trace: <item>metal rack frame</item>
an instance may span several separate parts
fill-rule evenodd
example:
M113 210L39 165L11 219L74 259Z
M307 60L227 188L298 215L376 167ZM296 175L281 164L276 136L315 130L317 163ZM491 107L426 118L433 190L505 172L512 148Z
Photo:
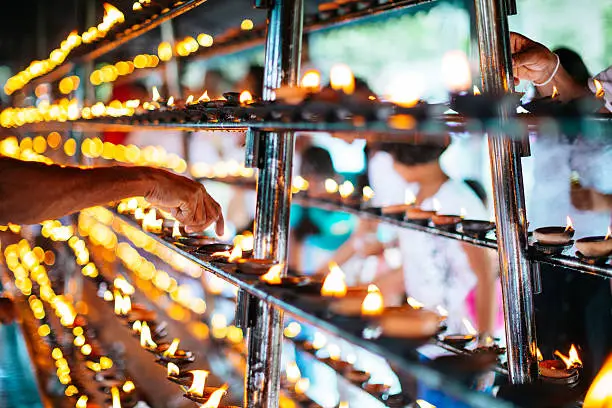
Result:
M532 276L533 263L528 256L527 222L524 201L520 157L526 148L500 130L489 131L491 169L494 189L499 260L501 267L507 341L509 376L512 383L530 383L537 377L536 341L533 302L534 282ZM265 137L249 139L263 141L258 147L249 144L246 149L259 157L261 164L257 188L257 206L254 254L256 258L281 260L285 257L287 243L293 145L293 130L330 130L328 125L284 123L253 124L249 123L222 124L165 124L145 126L154 129L178 128L184 130L227 130L236 131L255 129L265 132ZM245 377L245 406L274 408L278 406L280 359L282 343L282 310L321 327L327 326L325 322L260 288L213 265L203 263L190 254L175 248L179 253L240 288L241 307L249 313L243 324L248 333L248 362ZM264 100L273 100L272 90L282 85L296 86L298 77L303 25L303 0L270 0L268 10L265 67ZM497 95L512 91L512 79L506 6L506 0L475 0L476 18L484 92ZM205 0L191 0L128 35L118 38L79 58L81 62L94 59L129 40L198 5ZM345 331L337 332L336 326L330 325L327 329L357 344L367 343L368 348L384 356L399 358L384 348L375 345ZM83 120L66 126L82 129L99 129L115 126L125 129L133 126L105 122ZM584 265L561 256L533 259L537 262L549 262L580 270ZM339 125L337 131L375 131L387 133L393 131L387 127L357 129L352 124L344 129ZM421 3L417 1L392 2L379 11ZM509 120L510 112L499 111L501 126ZM602 276L612 277L608 268L592 268ZM35 81L52 80L61 68ZM422 365L407 362L411 369L424 370ZM482 395L482 407L490 399ZM340 17L334 23L347 21L347 17ZM398 129L398 137L407 132ZM365 10L357 17L369 15ZM40 124L52 126L57 130L57 124Z

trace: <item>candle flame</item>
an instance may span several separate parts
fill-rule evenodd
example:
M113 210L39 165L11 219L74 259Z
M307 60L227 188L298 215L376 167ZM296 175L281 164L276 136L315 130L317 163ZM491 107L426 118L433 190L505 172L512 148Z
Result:
M122 389L125 393L129 393L135 390L135 386L133 382L130 379L123 384Z
M295 384L295 385L294 389L296 394L305 394L308 390L310 386L310 382L308 378L300 378Z
M417 310L420 309L424 308L424 304L421 302L412 297L407 297L407 301L408 305Z
M566 232L575 230L571 219L569 216L566 216L566 226L565 230Z
M604 239L607 240L611 238L612 236L612 226L608 226L607 233Z
M478 333L478 332L475 328L471 322L468 318L463 318L462 320L463 324L470 335L477 335Z
M190 105L194 103L194 97L193 95L189 95L186 100L186 105Z
M375 195L375 193L373 189L369 186L364 186L362 190L362 198L364 202L366 202L372 199Z
M193 370L189 371L193 376L193 381L190 387L187 391L187 393L195 395L201 397L203 396L206 380L210 372L203 370Z
M161 98L161 97L158 90L156 86L153 86L152 89L152 101L154 102L158 102Z
M382 314L384 307L384 300L382 295L378 287L371 283L368 287L368 293L364 299L362 303L361 310L362 315L374 316Z
M254 238L251 232L247 231L244 235L237 235L234 239L234 245L236 245L240 246L243 252L248 251L252 251L254 246Z
M330 178L327 178L324 183L326 192L330 194L335 193L337 192L339 187L337 182L334 180Z
M538 362L543 361L543 356L540 349L539 350L539 346L536 351L537 360Z
M464 219L467 217L467 211L463 206L460 211L460 216L463 220Z
M338 189L339 193L342 198L346 198L353 194L354 190L355 190L353 184L348 180L347 180L341 184Z
M584 399L583 408L609 408L612 404L612 354L610 354L603 366L593 381Z
M142 326L142 324L140 320L138 320L134 322L132 328L133 331L136 332L140 333Z
M551 95L552 100L553 99L559 96L559 92L556 86L553 86L553 91Z
M241 245L235 245L228 258L229 263L230 262L234 262L242 258L242 250L240 246Z
M595 87L596 92L595 93L595 97L598 98L602 98L605 96L605 92L603 87L600 81L596 79L593 79L593 80Z
M289 382L293 384L300 380L301 376L301 373L297 364L295 361L294 361L287 363L286 372L286 377Z
M337 64L332 66L330 74L330 86L335 90L342 90L346 94L353 94L355 87L355 81L354 76L352 72L348 66L344 64Z
M293 180L292 185L296 191L296 192L308 190L309 186L309 182L307 180L300 176L296 176Z
M180 225L178 221L175 221L173 225L172 236L173 238L177 238L182 236L181 235L179 227Z
M155 349L157 348L157 344L152 340L150 329L147 323L148 322L142 322L142 325L140 335L140 341L141 347L151 349Z
M173 376L175 377L179 375L180 373L179 367L175 364L171 362L169 362L167 366L167 375L168 377Z
M144 211L142 208L136 208L134 212L134 218L139 221L144 219L145 216Z
M163 221L164 220L160 219L158 221L155 209L151 208L148 213L147 212L142 221L142 225L144 230L157 233L161 232Z
M75 406L75 408L87 408L87 406L88 396L84 395L81 395L78 400Z
M282 283L281 274L284 268L284 264L279 264L271 267L268 272L261 276L260 279L261 280L268 283L268 284L277 285Z
M416 197L413 192L409 189L405 189L404 198L404 204L409 205L413 205L416 201Z
M338 264L333 261L329 263L329 267L330 271L326 277L323 283L321 290L321 296L340 297L344 297L347 292L347 286L345 282L345 275L338 265Z
M583 363L579 357L577 350L573 343L569 351L569 355L567 356L564 355L557 350L553 353L562 360L565 364L568 369L578 367L582 367Z
M306 72L302 78L301 83L301 87L307 89L311 91L319 91L321 84L321 77L320 73L316 70L310 70Z
M138 207L138 202L136 198L132 198L127 201L126 208L129 212L134 212Z
M169 107L173 107L174 105L174 97L172 96L170 96L167 102L167 106Z
M214 391L210 396L206 403L201 406L201 408L217 408L221 402L221 400L226 393L227 391L227 385L223 385L222 387Z
M239 97L240 104L247 104L253 102L253 98L251 93L247 90L243 90Z
M121 404L119 391L117 387L113 387L111 388L112 402L112 408L121 408Z
M168 357L174 357L179 345L180 341L180 339L176 338L174 338L171 344L168 348L168 349L164 351L163 356Z
M115 288L120 290L123 294L127 295L131 295L135 293L135 288L122 276L118 276L118 277L114 279L113 284Z
M477 96L482 94L481 93L481 92L479 88L477 87L479 86L474 85L473 88L473 95Z
M206 102L210 101L210 96L209 98L208 93L206 89L203 94L198 98L197 102Z

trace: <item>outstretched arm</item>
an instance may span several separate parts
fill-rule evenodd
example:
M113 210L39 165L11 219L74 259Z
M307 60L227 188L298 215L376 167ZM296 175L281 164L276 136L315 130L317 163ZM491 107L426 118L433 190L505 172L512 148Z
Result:
M491 250L474 246L470 244L462 244L465 253L471 268L477 277L476 290L476 311L478 322L478 329L481 334L493 334L495 323L495 318L498 308L496 301L496 289L495 284L497 277L497 268L495 268Z
M9 158L0 157L0 223L30 224L61 217L87 207L99 205L133 196L144 196L150 203L170 212L191 231L203 230L216 221L216 230L218 234L223 234L224 222L219 204L210 196L202 185L184 177L159 169L143 167L124 167L120 166L86 169L22 161Z

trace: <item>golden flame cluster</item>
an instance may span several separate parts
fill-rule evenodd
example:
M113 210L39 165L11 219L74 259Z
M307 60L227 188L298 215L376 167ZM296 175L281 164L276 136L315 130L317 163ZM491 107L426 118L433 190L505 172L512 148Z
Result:
M90 75L89 79L91 83L96 86L105 83L114 82L117 78L131 74L136 69L154 68L158 66L160 60L159 56L147 54L139 54L132 59L134 60L119 61L114 64L107 64L93 71Z
M195 178L225 178L229 177L254 178L254 169L245 167L244 165L236 160L230 160L228 161L220 161L214 164L210 164L202 162L195 162L190 167L190 174Z
M69 77L64 77L59 83L58 87L61 93L66 95L73 91L77 90L80 84L80 78L77 76L67 76Z
M63 63L68 56L72 51L83 43L91 43L106 36L109 31L116 25L124 22L124 17L123 13L113 6L104 2L104 15L101 23L91 28L79 35L77 31L73 31L60 43L60 47L53 50L47 59L32 61L27 68L8 79L4 86L5 93L9 95L21 89L33 79L48 73L58 66Z
M61 136L59 143L55 138L56 132L52 132L47 140L42 136L37 136L33 139L30 137L26 137L19 141L15 136L10 136L0 141L0 156L4 156L26 161L34 161L51 164L52 160L42 155L47 150L47 146L51 146L52 141L55 149L61 142Z

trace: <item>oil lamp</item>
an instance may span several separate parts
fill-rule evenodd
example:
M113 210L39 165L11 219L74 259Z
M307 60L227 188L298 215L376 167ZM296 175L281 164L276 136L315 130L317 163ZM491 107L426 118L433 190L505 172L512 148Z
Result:
M478 332L467 318L462 319L463 324L468 332L468 334L451 334L443 336L442 341L445 343L458 348L464 348L470 343L474 341L477 337Z
M431 216L431 220L433 225L438 228L449 231L455 231L458 224L462 221L462 217L457 215L446 215L436 214Z
M345 282L345 277L344 273L340 268L335 262L330 262L329 267L330 271L324 280L320 292L322 296L331 297L344 297L347 293L347 286Z
M392 215L405 213L405 212L414 207L416 201L416 197L413 192L409 189L405 189L404 196L404 203L402 204L390 205L382 207L381 212L384 215Z
M533 234L536 241L535 248L542 252L548 254L556 254L561 252L565 249L573 244L572 238L575 231L573 227L572 222L569 216L567 216L567 223L566 227L557 226L537 228Z
M383 297L379 289L376 285L372 284L368 286L368 292L366 296L363 300L361 307L361 314L364 316L377 316L381 315L384 309L384 302Z
M158 355L157 362L162 364L173 363L177 365L185 365L190 363L194 361L195 357L191 351L186 351L178 348L180 341L178 338L174 338L171 344L163 343L158 346L154 352Z
M167 379L178 384L185 386L189 386L193 381L194 376L193 373L194 371L181 371L179 367L175 364L171 362L168 362L167 367ZM197 371L201 370L196 370Z
M569 352L568 357L556 350L554 354L562 360L543 360L538 363L540 379L546 382L558 384L574 385L578 382L579 376L579 370L582 366L582 362L579 357L577 350L574 345L572 345Z
M578 250L577 255L584 260L591 260L595 261L600 260L605 263L607 259L612 253L612 227L608 226L608 231L606 236L598 236L586 237L576 240L575 245Z
M148 322L143 322L141 327L140 336L140 346L148 350L156 350L157 348L157 344L152 340L150 329L147 323Z

